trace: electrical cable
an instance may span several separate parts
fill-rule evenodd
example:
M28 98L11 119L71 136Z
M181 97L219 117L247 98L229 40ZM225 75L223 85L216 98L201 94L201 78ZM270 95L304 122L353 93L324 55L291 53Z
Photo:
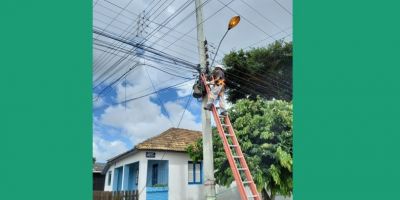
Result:
M265 34L272 37L273 38L273 36L272 36L268 33L266 32L258 26L252 22L253 21L247 19L245 16L239 13L224 3L220 1L222 0L219 0L217 1L224 5L234 13L240 16L241 16L241 18L245 21L246 21L254 27Z
M285 7L280 3L278 1L274 0L272 0L276 3L289 14L292 15L292 13Z
M195 69L194 71L191 67L190 69L192 69L189 71L195 72ZM156 59L159 61L161 61L161 59ZM159 69L158 67L157 69ZM173 75L175 75L174 73ZM170 61L170 63L171 63L171 62ZM154 67L155 67L155 66L154 65ZM164 69L164 71L165 71L165 70ZM168 72L167 71L167 73L168 73ZM111 74L111 76L112 76L112 75Z
M271 20L270 19L266 17L256 9L245 1L246 0L240 0L240 1L251 9L264 19L276 27L281 31L284 32L284 30L279 26Z
M251 45L248 46L242 49L247 49L258 44L259 44L264 41L271 38L270 36L267 37L261 40L251 44ZM279 40L283 39L291 35L293 34L291 33L288 34L283 37L277 40ZM272 35L275 36L280 34L284 32L282 31L279 32ZM290 28L286 28L285 30L291 29L293 27L288 27ZM273 42L269 43L270 44ZM277 41L276 39L275 41Z
M106 33L98 32L97 31L95 28L93 32L96 34L99 34L104 36L121 42L126 43L134 47L139 47L140 49L149 51L154 54L157 55L170 59L177 63L192 67L194 69L196 69L195 65L191 63L190 64L183 60L179 58L171 56L163 52L161 52L153 48L144 46L144 45L140 47L136 44L131 43L133 42L124 41L124 40ZM118 64L120 63L122 59L119 59L120 62L116 62L116 64ZM101 78L102 76L98 77ZM126 58L125 56L124 58ZM108 72L107 70L106 72Z
M177 126L178 129L181 123L186 110L187 110L188 106L189 105L191 101L193 96L192 97L193 90L193 88L190 93L189 98L182 114Z
M145 71L148 77L153 88L156 93L156 97L161 107L161 113L164 108L164 112L166 113L167 117L171 124L171 126L173 126L173 122L171 121L170 116L167 110L164 105L164 104L159 96L158 92L157 91L149 74L146 68L145 67ZM126 105L126 102L125 103Z
M230 2L219 9L210 16L206 18L206 19L201 22L200 23L199 25L204 23L205 22L209 19L216 15L217 14L222 10L228 5L234 1L235 0L231 0ZM198 27L198 25L197 25L185 33L184 34L183 36L186 36ZM167 46L168 47L172 46L174 44L178 41L179 41L179 38ZM201 42L203 42L202 40ZM197 42L197 39L196 40Z
M154 92L149 93L147 94L132 98L128 99L124 101L119 102L110 104L111 105L117 105L122 104L136 100L156 93L159 92L169 89L180 86L181 85L190 81L195 80L193 79L189 80L187 80L183 82L181 82L177 84L172 85L165 88L160 89Z

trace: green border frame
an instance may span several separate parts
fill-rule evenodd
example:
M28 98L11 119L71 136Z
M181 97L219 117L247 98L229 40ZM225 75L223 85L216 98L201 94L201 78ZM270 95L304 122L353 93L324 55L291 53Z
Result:
M399 198L400 162L399 150L400 134L400 78L399 45L400 28L398 24L400 1L347 1L343 0L329 1L294 1L294 6L294 196L294 200L314 200L395 199Z
M294 193L294 200L333 199L397 199L400 164L398 143L400 139L399 116L400 112L399 49L399 1L305 1L294 1ZM0 82L2 95L0 99L1 111L1 166L0 192L3 199L92 199L91 171L92 139L91 46L92 2L79 0L61 1L42 0L38 1L26 1L2 0L0 7L0 25L1 65Z
M0 20L1 24L0 39L0 62L1 70L0 75L1 94L0 102L1 108L0 145L1 159L0 170L1 174L0 189L1 199L57 199L61 200L84 199L92 199L92 94L91 90L92 50L91 44L92 40L92 2L79 0L57 1L52 0L26 1L3 0L0 4Z

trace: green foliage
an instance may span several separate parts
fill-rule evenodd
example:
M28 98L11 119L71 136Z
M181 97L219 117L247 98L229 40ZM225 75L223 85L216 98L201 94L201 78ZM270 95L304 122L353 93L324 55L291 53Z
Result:
M202 140L197 140L193 145L189 145L186 149L191 159L196 162L201 160L203 159L202 150Z
M240 144L251 172L259 190L268 190L272 198L277 194L288 196L292 194L292 123L292 104L281 100L267 101L257 97L256 100L243 99L237 101L235 105L229 111L231 121L235 130L236 135ZM213 130L213 136L215 175L218 184L229 186L234 179L225 154L221 140L215 128ZM202 141L198 140L195 144L188 147L189 156L193 159L202 159Z
M154 184L156 185L152 185L152 187L168 187L168 185L166 184Z
M236 52L231 52L224 57L223 61L227 67L226 73L228 101L235 102L239 99L247 98L255 100L259 94L264 98L270 100L274 98L288 101L292 101L292 43L285 43L282 41L277 41L265 48L254 48L248 51L240 50Z

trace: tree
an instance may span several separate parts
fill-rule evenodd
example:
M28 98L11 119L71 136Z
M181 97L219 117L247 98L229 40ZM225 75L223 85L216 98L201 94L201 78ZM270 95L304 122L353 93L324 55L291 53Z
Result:
M255 100L258 95L266 99L270 100L274 98L288 101L292 101L292 42L286 43L282 41L277 41L264 48L254 48L248 51L240 50L236 52L231 52L224 57L223 61L227 68L226 72L228 100L234 103L239 99L248 98Z
M231 121L245 157L259 191L260 190L264 200L273 200L276 195L290 196L292 193L292 104L281 100L267 101L257 97L256 100L243 99L238 101L229 111ZM228 186L234 181L232 173L224 151L223 146L216 129L213 129L214 151L215 176L218 184ZM202 142L200 138L195 144L189 146L187 150L190 156L194 160L202 160Z

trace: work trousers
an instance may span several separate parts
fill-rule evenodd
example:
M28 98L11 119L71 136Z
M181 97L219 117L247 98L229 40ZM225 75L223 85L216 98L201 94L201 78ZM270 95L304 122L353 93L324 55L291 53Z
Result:
M210 86L211 90L211 93L208 99L208 100L207 104L214 104L214 102L218 99L219 99L220 111L222 112L226 111L225 107L224 96L224 85L220 84L222 85L216 85Z

